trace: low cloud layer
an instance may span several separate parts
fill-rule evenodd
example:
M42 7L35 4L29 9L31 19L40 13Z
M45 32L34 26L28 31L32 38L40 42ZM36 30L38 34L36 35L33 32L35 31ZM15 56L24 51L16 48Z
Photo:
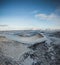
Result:
M0 27L7 27L9 25L0 25Z

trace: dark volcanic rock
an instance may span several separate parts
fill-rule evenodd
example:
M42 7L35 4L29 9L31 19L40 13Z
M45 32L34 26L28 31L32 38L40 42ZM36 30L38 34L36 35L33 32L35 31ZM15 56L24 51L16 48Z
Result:
M56 65L60 65L60 45L54 45L55 57L55 63Z

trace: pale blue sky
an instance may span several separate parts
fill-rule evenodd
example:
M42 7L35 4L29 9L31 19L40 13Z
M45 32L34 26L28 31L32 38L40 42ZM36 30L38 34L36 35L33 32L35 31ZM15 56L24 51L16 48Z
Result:
M16 29L14 28L18 29L21 29L25 27L28 28L36 28L47 29L45 28L49 29L47 28L55 29L59 29L60 27L60 1L58 0L0 0L0 29L1 27L3 29L5 27L1 26L2 25L7 25L6 28L8 27L9 28L14 29L12 28Z

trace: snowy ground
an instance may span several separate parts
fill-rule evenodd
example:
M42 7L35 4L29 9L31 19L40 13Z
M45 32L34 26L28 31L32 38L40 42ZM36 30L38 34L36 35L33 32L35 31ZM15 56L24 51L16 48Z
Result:
M7 31L3 32L0 32L0 65L16 65L14 64L19 65L60 65L59 61L60 57L60 31L52 31L54 32L50 31L42 31L44 32L38 31L33 31L29 30L31 31L9 31L5 32ZM40 34L44 35L42 37L38 35ZM19 37L21 36L25 37L23 38ZM28 45L29 44L31 45Z

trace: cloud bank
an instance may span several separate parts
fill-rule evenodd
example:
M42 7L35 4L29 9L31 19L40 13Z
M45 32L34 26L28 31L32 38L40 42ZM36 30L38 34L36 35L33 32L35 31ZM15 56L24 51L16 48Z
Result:
M39 20L44 20L51 21L60 22L60 9L55 10L53 13L48 14L50 15L41 13L35 14L35 17L41 19Z

